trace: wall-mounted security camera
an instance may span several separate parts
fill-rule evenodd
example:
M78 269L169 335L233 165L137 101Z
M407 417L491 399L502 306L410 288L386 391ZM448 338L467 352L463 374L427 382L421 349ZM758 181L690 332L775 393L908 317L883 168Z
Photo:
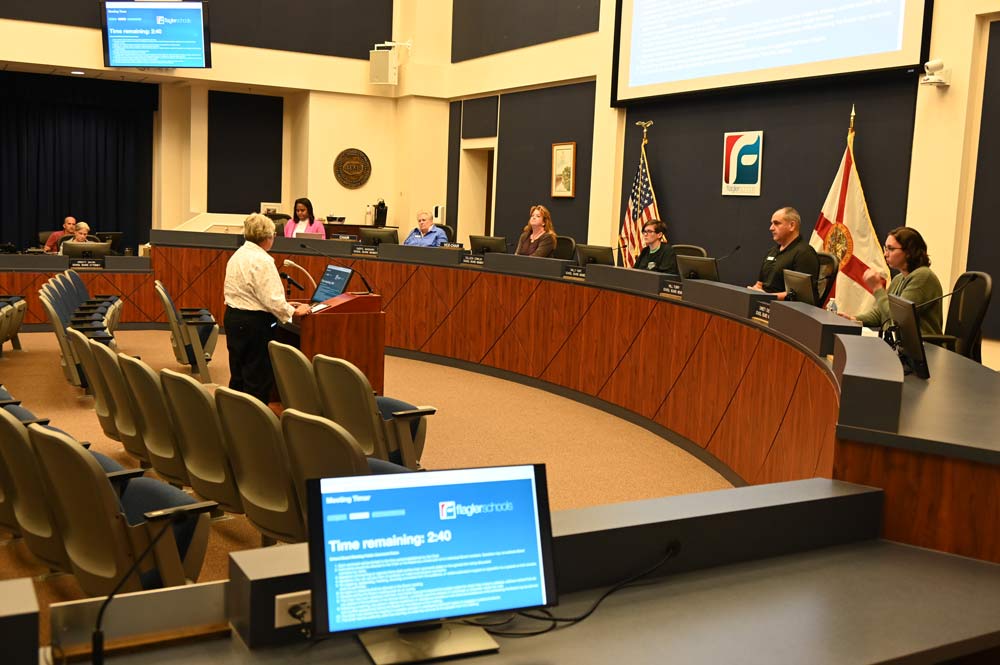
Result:
M951 71L944 69L944 61L936 58L925 63L924 68L925 74L920 80L921 85L930 85L940 87L946 87L950 85Z

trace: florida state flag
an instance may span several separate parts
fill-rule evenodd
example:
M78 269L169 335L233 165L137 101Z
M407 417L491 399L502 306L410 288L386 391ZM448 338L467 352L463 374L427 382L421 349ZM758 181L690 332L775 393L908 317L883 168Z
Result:
M847 146L838 171L821 211L810 240L812 248L834 255L840 264L836 283L830 297L835 298L840 312L854 315L871 307L875 300L863 281L863 273L870 267L876 267L889 276L881 245L877 238L871 222L860 180L855 164L853 150L853 109L851 126L847 139Z

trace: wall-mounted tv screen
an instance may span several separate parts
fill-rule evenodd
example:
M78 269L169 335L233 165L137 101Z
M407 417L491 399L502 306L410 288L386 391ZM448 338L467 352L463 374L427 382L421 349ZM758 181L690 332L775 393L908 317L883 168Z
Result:
M930 39L925 34L925 10L931 6L929 0L867 0L849 3L841 0L742 0L703 2L691 0L619 0L620 9L615 60L617 83L614 94L616 104L671 94L841 74L912 67L923 61L923 44Z
M208 2L187 0L170 2L114 1L100 2L105 66L110 67L177 68L211 68L211 46L208 24Z

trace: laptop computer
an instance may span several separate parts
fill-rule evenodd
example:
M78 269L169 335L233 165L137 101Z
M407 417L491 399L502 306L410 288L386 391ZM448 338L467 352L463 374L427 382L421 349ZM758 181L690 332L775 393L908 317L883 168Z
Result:
M342 294L346 288L353 273L352 269L331 264L327 266L311 298L311 312L317 312L327 308L326 301Z

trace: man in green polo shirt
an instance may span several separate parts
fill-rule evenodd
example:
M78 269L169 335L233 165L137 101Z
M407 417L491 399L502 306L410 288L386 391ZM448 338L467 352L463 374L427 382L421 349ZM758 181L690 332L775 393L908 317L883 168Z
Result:
M774 212L770 222L770 230L776 245L769 252L763 262L757 282L748 288L776 294L779 300L785 300L787 295L784 285L784 270L788 269L812 275L814 288L818 279L819 263L816 252L800 234L801 216L793 207L783 207Z

